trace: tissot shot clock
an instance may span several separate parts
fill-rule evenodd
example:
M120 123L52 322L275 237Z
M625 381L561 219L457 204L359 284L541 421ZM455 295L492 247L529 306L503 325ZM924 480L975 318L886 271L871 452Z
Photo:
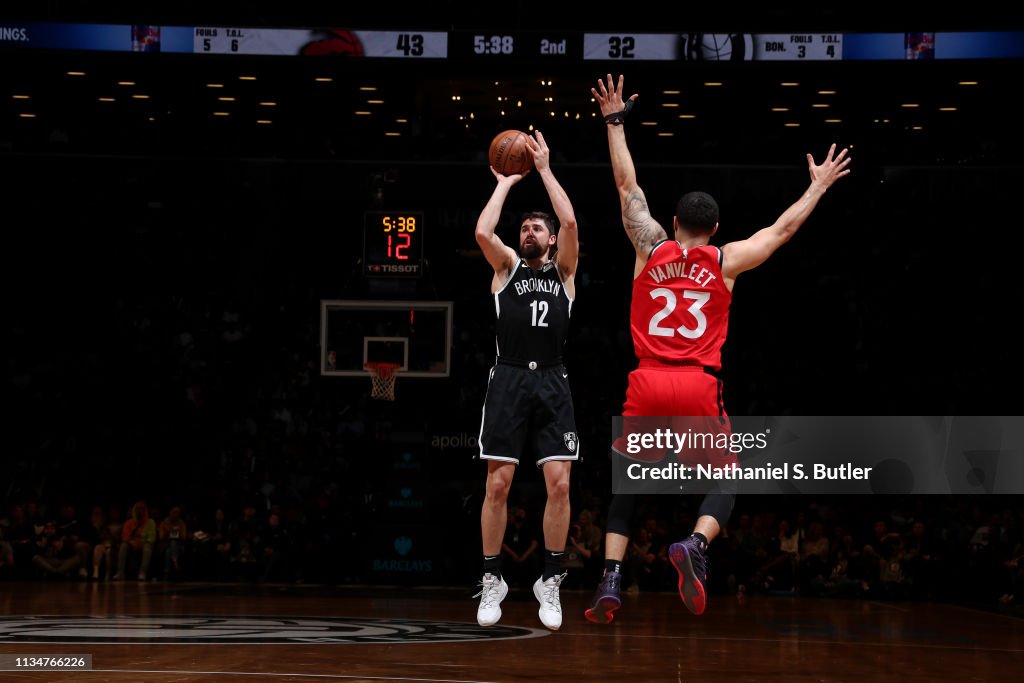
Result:
M377 211L369 211L364 214L364 237L363 270L364 275L374 277L418 277L421 273L422 265L424 230L423 212Z

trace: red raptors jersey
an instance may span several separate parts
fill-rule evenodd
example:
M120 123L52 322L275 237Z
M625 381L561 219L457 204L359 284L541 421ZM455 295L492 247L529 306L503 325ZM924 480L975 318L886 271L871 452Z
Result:
M678 242L667 240L655 246L644 268L634 281L631 308L631 327L636 356L640 359L652 359L672 364L692 363L717 369L721 367L721 348L726 338L731 294L724 281L721 269L721 250L713 245L684 249Z

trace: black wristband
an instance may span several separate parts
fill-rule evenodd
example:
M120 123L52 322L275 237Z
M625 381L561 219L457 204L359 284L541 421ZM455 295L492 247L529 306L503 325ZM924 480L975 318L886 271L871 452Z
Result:
M634 105L634 99L629 99L624 104L624 109L620 112L610 114L605 117L605 123L611 125L622 125L622 124Z

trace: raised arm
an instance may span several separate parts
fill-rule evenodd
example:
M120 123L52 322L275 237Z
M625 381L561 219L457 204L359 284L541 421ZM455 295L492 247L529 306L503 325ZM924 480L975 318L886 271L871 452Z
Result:
M534 161L534 165L546 189L559 224L555 262L563 279L572 278L576 272L579 250L578 229L573 207L567 194L555 177L550 167L550 152L542 133L537 129L534 138L527 136L527 143Z
M620 200L624 228L636 251L636 274L643 266L653 245L667 237L665 229L651 216L645 195L637 183L635 168L626 142L624 126L620 123L608 122L607 127L609 148L614 177ZM626 111L626 103L623 99L624 77L620 74L617 84L608 73L607 84L599 78L597 89L590 90L599 104L602 115L606 118ZM634 94L627 99L631 104L638 96Z
M476 241L481 248L485 257L494 270L495 274L494 284L500 287L499 280L504 280L515 264L517 256L515 251L503 243L495 232L505 200L512 186L524 177L519 174L507 176L500 174L492 168L491 170L497 179L497 184L489 200L480 214L475 232Z
M849 174L850 170L846 168L852 160L846 156L849 149L845 148L835 157L836 144L832 144L825 160L818 166L810 153L807 157L811 183L799 200L789 207L771 226L762 229L747 239L729 243L722 248L724 259L722 271L727 283L731 287L734 280L741 273L759 266L794 235L814 209L828 188L837 180Z

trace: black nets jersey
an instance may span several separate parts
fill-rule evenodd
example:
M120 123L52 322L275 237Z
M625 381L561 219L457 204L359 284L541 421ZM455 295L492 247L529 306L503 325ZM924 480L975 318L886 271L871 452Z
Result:
M567 334L572 302L563 284L553 261L546 262L539 270L533 270L521 257L504 286L493 294L497 316L496 337L498 356L511 359L547 363L560 361Z

